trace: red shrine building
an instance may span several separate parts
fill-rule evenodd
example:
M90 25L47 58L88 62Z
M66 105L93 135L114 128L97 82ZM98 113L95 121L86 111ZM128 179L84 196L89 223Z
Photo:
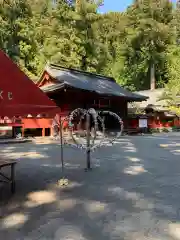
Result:
M14 131L18 130L22 132L22 135L28 120L27 114L32 114L34 117L32 126L36 125L36 127L38 126L37 115L44 113L48 113L52 116L61 111L54 102L48 98L46 94L45 94L32 82L7 55L0 49L0 85L0 137L12 137ZM45 124L42 126L46 126ZM16 135L17 131L14 135Z
M67 116L72 111L77 108L94 108L98 111L105 110L109 110L118 114L122 118L124 122L126 127L128 119L128 102L139 102L143 101L147 99L147 97L128 91L121 87L113 78L100 75L96 74L73 69L66 68L52 64L48 64L45 68L43 73L37 84L39 88L45 92L50 99L54 100L56 104L60 107L62 116Z
M65 68L54 64L50 64L45 67L45 69L36 85L52 100L61 108L61 116L68 116L71 111L77 108L94 108L99 111L104 110L109 110L118 114L123 120L126 128L128 124L128 102L140 102L145 101L147 97L128 91L123 88L112 78L73 69ZM0 123L0 127L8 127L9 134L15 136L17 131L13 131L20 127L23 136L27 136L31 135L38 136L49 136L53 134L52 129L52 125L53 117L46 115L33 116L29 115L21 118L13 120L7 119ZM0 128L2 137L2 128L1 130Z
M169 110L169 108L166 100L160 100L164 92L163 88L152 88L149 90L138 91L137 93L144 96L148 97L147 101L143 101L135 104L137 106L133 106L132 102L129 105L129 115L135 115L132 117L133 121L133 127L136 128L138 127L138 114L134 114L136 110L136 108L147 117L149 130L150 129L151 129L158 132L159 131L169 131L173 128L179 128L180 126L180 122L176 114Z

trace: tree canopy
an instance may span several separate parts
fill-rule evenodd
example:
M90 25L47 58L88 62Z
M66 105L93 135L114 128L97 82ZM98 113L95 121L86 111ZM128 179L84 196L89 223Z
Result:
M152 78L156 79L156 86L160 87L167 83L169 84L173 81L179 81L180 72L176 61L180 56L180 4L174 7L170 0L134 0L131 6L124 12L116 12L100 13L99 9L103 1L93 0L2 0L0 3L0 48L4 50L20 67L24 71L34 80L38 78L47 62L55 63L67 67L71 67L83 70L114 77L117 82L129 89L134 90L140 90L149 89Z

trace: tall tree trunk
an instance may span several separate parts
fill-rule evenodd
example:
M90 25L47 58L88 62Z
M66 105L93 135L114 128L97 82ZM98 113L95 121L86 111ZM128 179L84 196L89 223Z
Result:
M150 89L153 90L154 90L156 86L155 71L155 66L153 62L151 62L150 67Z
M88 57L84 56L82 57L81 68L82 71L87 71L87 58Z

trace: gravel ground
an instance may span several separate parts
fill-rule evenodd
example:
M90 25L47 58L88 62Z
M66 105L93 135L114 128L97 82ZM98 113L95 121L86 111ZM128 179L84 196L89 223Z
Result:
M159 134L155 136L142 136L122 137L113 147L103 147L92 154L93 171L89 172L84 172L85 162L85 154L80 150L75 150L68 147L64 148L66 168L65 175L71 181L67 188L58 188L57 181L62 177L60 159L60 145L51 141L38 141L30 143L0 145L1 155L18 159L18 163L16 168L17 190L14 196L10 197L8 188L1 190L0 209L0 239L13 240L107 240L115 239L120 240L176 240L180 239L180 134Z

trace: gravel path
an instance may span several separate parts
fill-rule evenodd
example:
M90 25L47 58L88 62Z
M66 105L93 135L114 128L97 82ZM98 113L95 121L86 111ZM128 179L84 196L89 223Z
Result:
M103 147L92 154L93 170L87 173L84 171L85 163L85 154L80 150L75 150L65 146L66 175L70 181L68 188L60 188L56 183L62 177L60 159L60 146L56 143L49 142L45 143L41 141L37 142L12 145L1 145L0 150L1 154L10 157L18 159L16 175L17 183L17 190L15 195L11 198L8 197L9 192L7 188L1 191L0 210L0 239L13 240L107 240L113 239L122 240L167 240L176 240L180 239L180 158L180 135L168 134L160 134L156 136L139 136L125 137L121 139L112 147ZM3 203L6 198L6 204Z

